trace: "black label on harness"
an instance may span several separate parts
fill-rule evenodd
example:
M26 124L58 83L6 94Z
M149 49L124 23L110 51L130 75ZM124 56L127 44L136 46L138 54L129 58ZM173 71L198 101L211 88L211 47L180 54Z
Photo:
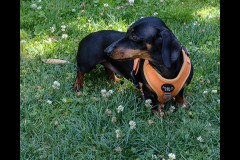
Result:
M162 91L167 92L172 92L174 90L174 86L170 84L163 84L161 87Z

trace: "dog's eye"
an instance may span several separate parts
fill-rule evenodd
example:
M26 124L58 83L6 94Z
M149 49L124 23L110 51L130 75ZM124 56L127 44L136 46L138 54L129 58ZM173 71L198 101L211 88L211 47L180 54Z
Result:
M129 38L134 41L138 41L140 39L134 34L132 34L132 36L131 34Z

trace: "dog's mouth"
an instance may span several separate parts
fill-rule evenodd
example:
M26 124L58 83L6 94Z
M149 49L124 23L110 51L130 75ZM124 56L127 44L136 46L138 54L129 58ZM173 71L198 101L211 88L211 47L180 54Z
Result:
M147 51L142 50L128 49L116 49L111 53L113 54L109 55L112 59L123 61L123 60L127 60L139 58L144 59L151 60L151 58Z
M125 61L134 59L136 59L132 57L130 58L120 58L122 59L118 58L113 57L115 56L110 55L109 57L115 60L120 61Z

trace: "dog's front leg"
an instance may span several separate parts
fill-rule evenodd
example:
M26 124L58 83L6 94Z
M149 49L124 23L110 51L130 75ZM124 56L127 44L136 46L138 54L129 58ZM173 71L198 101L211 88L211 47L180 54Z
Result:
M180 106L184 108L188 108L188 103L186 99L185 99L183 94L184 90L184 88L182 88L179 93L175 96L175 102L180 105Z
M160 102L156 107L152 108L152 113L155 114L160 115L158 116L163 117L164 115L164 111L161 109L163 109L165 105L164 104L160 104Z

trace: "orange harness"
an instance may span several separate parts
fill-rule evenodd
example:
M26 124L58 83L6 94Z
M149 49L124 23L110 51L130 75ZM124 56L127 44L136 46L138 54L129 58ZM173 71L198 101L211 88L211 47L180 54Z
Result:
M158 101L162 104L166 102L177 95L182 88L186 81L190 73L191 67L190 59L189 58L186 54L184 50L182 50L183 58L183 64L179 73L177 77L173 79L167 79L163 77L150 65L148 60L145 60L143 66L143 71L146 79L151 89L156 93L158 97ZM134 69L135 73L137 73L139 65L139 59L135 59L134 62Z

